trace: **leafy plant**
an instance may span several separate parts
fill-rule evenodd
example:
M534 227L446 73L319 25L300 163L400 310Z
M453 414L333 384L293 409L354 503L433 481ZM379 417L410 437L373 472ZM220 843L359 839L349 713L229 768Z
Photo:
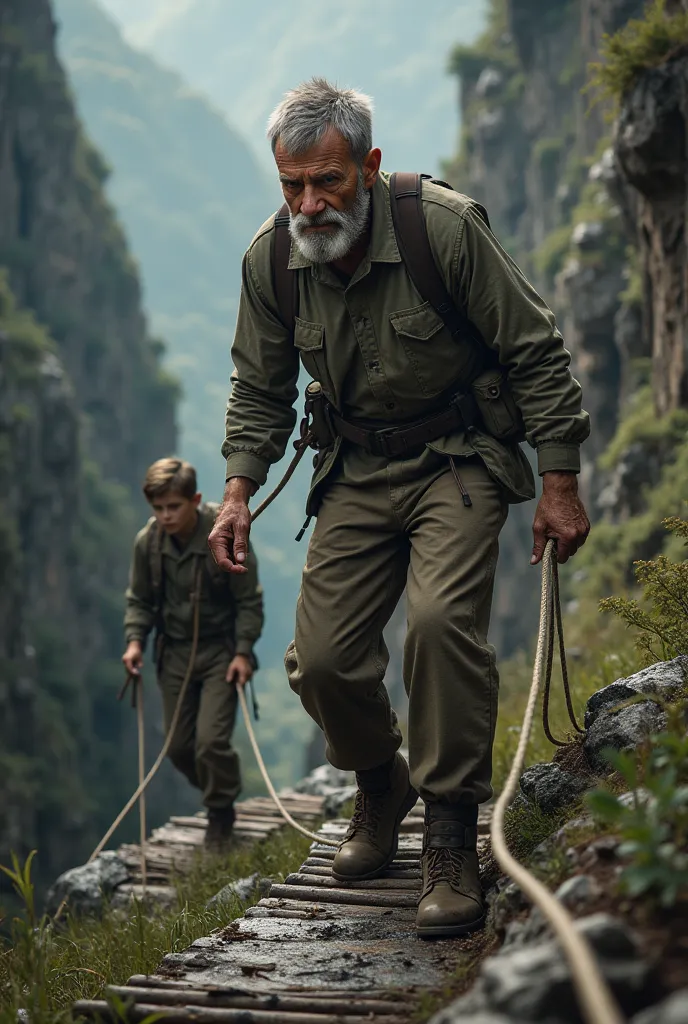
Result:
M608 597L600 602L600 609L618 615L629 627L638 631L635 641L636 648L642 652L648 664L688 653L688 560L675 561L662 553L654 560L639 560L634 563L636 580L643 587L643 599L650 606L646 610L638 600L618 597ZM665 528L688 543L688 522L678 517L672 517L662 521Z
M586 803L597 819L617 830L622 839L620 855L629 859L619 879L623 890L631 896L651 896L665 907L672 906L680 896L688 893L688 739L685 728L685 705L671 712L669 729L653 738L645 752L638 758L636 754L607 751L608 759L627 785L632 797L631 802L602 787L587 795Z
M680 11L671 15L666 14L666 0L651 0L643 19L632 19L614 35L604 35L601 49L602 61L590 65L592 75L588 88L597 93L598 99L611 98L617 101L627 94L642 73L661 64L680 48L688 45L688 12Z

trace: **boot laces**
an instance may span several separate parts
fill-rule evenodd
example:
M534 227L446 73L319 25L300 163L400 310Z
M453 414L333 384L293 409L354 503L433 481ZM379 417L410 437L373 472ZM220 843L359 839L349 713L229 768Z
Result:
M442 881L446 881L455 888L460 885L465 863L465 851L443 847L439 848L431 847L426 849L425 856L427 860L427 885L433 884Z
M388 792L372 793L366 793L359 789L356 794L354 812L344 840L348 840L357 834L364 833L372 839L377 838L379 824L386 798L389 796Z

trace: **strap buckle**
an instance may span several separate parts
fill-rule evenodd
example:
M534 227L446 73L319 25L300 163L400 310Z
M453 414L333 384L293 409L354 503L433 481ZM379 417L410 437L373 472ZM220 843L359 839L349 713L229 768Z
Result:
M369 439L369 449L371 454L388 459L397 457L404 446L394 445L394 438L398 436L398 428L390 427L371 432Z

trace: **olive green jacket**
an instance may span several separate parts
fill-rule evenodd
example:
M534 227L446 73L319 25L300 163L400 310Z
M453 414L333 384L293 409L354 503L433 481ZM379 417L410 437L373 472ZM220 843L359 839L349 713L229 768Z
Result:
M228 574L217 567L208 549L208 536L215 522L217 505L202 505L197 529L184 550L179 549L170 536L163 534L161 549L162 563L161 608L158 616L152 553L157 531L154 518L136 536L127 592L124 624L126 641L138 640L144 643L153 628L159 629L167 638L177 641L191 641L193 633L193 615L192 594L198 559L202 560L199 636L201 641L226 641L237 653L252 656L254 645L261 634L264 620L262 590L259 584L255 552L250 548L247 563L248 572L241 574Z
M460 388L462 371L469 361L468 342L454 339L437 313L416 291L399 253L390 211L388 175L382 174L372 189L372 229L368 252L348 284L328 265L311 264L292 243L289 267L299 271L299 304L293 343L278 314L272 275L274 215L262 226L245 255L239 312L232 354L234 365L223 449L227 462L227 478L244 475L262 486L270 465L282 457L295 423L299 359L342 415L387 425L436 412L436 397L456 382ZM589 433L588 415L581 410L581 388L569 372L570 358L550 310L501 246L468 197L425 181L422 196L430 243L450 294L493 349L507 372L511 391L522 413L528 442L537 449L539 472L580 469L579 446ZM431 443L434 450L457 456L479 453L489 470L504 486L511 501L522 501L534 496L534 483L529 464L519 445L504 445L486 434L458 431ZM338 442L316 472L309 511L315 511L314 498L337 457Z

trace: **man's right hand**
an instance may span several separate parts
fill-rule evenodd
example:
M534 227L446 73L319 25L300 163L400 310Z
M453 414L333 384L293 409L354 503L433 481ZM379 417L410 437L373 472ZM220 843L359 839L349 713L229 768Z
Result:
M246 560L248 552L248 543L251 523L248 500L257 488L252 480L242 477L234 477L227 482L224 498L213 529L208 540L212 554L218 566L225 571L237 574L244 573L248 570L243 564Z
M132 675L139 675L143 662L143 652L141 643L138 641L130 641L124 654L122 657L122 661L128 673Z

